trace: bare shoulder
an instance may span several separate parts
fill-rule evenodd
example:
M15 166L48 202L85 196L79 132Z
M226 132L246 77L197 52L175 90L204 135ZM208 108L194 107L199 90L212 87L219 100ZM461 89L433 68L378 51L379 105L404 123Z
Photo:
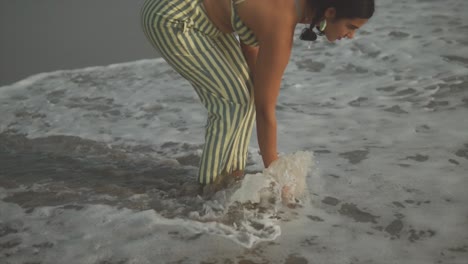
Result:
M294 0L245 0L237 5L238 14L246 25L252 30L261 43L264 38L267 38L289 36L293 33L296 25L296 12Z

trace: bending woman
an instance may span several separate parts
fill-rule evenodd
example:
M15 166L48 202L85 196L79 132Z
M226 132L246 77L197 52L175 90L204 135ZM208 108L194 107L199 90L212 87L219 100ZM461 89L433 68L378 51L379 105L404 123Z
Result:
M330 41L353 37L357 29L364 25L374 13L374 0L146 0L141 10L141 19L143 31L150 42L167 62L181 75L190 82L208 113L204 147L199 168L199 183L203 185L219 186L227 180L241 176L246 165L248 147L254 122L256 120L259 147L265 168L277 159L277 127L275 109L282 77L290 56L295 28L298 23L311 25L301 33L301 39L312 41L316 39L318 34L323 35Z

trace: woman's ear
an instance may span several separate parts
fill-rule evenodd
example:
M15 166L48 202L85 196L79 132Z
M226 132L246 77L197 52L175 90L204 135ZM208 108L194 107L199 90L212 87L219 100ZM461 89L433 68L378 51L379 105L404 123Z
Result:
M333 20L335 18L336 14L336 9L334 7L331 7L327 8L324 14L325 18L331 20Z

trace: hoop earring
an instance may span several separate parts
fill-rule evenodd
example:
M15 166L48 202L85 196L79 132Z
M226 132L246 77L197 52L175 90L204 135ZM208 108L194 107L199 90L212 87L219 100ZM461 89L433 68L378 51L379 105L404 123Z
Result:
M327 27L327 23L326 19L324 19L320 22L319 29L323 34L323 32L326 28Z

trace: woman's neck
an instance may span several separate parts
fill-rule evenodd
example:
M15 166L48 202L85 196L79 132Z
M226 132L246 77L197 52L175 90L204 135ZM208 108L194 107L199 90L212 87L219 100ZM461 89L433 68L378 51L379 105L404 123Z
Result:
M308 0L295 0L296 8L298 11L298 23L309 24L313 21L314 13L313 8Z

